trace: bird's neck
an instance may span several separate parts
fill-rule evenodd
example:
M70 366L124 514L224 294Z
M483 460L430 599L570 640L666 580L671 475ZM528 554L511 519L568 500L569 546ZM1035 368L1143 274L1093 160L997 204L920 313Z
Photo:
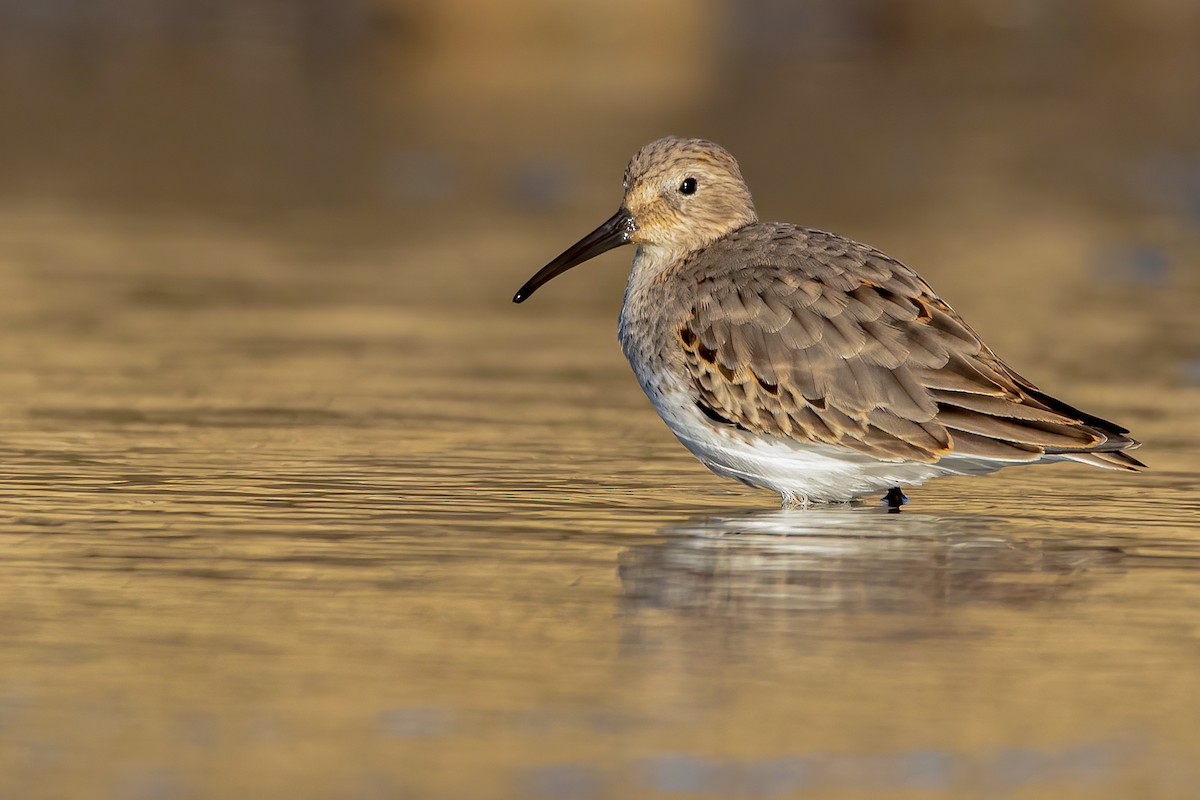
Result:
M673 246L642 243L638 245L629 279L628 290L635 290L649 287L667 280L686 263L690 254L689 251Z

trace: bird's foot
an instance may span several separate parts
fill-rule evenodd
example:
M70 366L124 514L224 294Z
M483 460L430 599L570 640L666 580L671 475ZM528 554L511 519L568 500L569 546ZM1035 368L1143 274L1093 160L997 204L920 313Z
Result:
M900 487L896 486L889 490L881 502L888 506L888 513L900 513L901 507L910 500L903 492Z
M809 510L813 504L807 496L801 495L783 494L781 507L785 510Z

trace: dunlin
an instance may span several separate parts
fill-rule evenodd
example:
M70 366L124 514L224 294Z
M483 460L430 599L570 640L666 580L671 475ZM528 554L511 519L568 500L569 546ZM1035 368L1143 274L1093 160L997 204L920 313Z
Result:
M1005 364L914 270L871 247L834 234L783 223L760 223L736 160L722 147L705 140L670 137L649 144L631 159L624 176L624 201L615 215L541 269L513 297L520 304L551 278L614 247L632 243L636 250L619 321L619 339L642 388L661 417L686 448L715 473L779 493L786 507L847 500L948 475L978 475L1016 464L1074 461L1112 469L1137 470L1145 466L1126 452L1139 445L1124 428L1077 409L1045 393Z

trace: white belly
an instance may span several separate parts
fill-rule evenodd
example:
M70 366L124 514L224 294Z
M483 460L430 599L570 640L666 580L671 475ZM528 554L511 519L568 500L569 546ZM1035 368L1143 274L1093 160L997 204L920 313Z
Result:
M716 474L780 493L785 505L819 502L849 501L871 493L883 493L895 486L913 486L935 477L959 472L943 464L884 462L844 448L753 434L712 421L697 408L691 398L663 392L651 399L660 415L683 445Z

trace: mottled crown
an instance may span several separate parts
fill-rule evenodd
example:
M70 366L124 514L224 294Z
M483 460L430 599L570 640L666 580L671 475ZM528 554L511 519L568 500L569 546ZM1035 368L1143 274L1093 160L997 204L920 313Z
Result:
M732 154L716 143L705 139L667 136L645 145L631 158L624 175L624 183L627 188L637 179L651 171L691 164L707 164L727 173L744 183L738 163Z
M625 206L633 217L636 227L630 239L637 244L661 248L665 252L684 253L700 249L727 234L758 220L751 197L736 160L728 151L713 142L696 138L664 137L643 147L630 161L624 176Z

